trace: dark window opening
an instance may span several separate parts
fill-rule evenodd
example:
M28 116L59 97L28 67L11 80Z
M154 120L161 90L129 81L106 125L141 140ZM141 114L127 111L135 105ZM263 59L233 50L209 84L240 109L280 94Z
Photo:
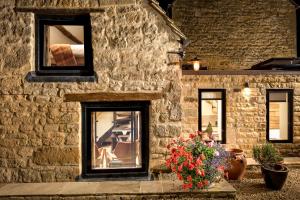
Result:
M173 2L174 4L175 0L158 0L159 2L160 7L166 12L167 16L170 16L168 17L172 18L172 10Z
M293 130L293 89L267 89L266 103L267 111L266 116L267 122L266 135L269 142L276 142L280 143L288 142L292 142Z
M205 132L209 135L207 139L213 139L220 142L224 144L226 143L226 89L199 89L199 94L198 99L199 103L198 110L198 127L199 131Z
M88 76L93 75L93 66L91 38L91 30L90 17L88 14L80 15L42 15L38 14L35 16L36 32L36 75L53 75L57 76L61 75L80 76Z
M149 117L149 101L144 102L111 102L89 103L82 103L82 123L83 127L82 144L82 160L83 172L82 176L85 178L109 178L132 177L148 177L149 147L148 143Z

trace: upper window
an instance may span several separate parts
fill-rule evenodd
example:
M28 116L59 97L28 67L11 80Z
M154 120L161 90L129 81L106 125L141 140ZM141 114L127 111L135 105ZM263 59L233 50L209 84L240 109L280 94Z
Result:
M267 92L267 140L271 142L292 142L293 122L293 89L268 89Z
M90 15L74 15L68 16L62 15L36 15L36 73L39 75L77 75L84 76L93 74L92 59L91 34Z
M203 132L207 133L207 139L213 139L222 143L226 143L226 121L225 123L226 117L226 107L225 109L226 103L226 90L222 89L199 89L199 130Z

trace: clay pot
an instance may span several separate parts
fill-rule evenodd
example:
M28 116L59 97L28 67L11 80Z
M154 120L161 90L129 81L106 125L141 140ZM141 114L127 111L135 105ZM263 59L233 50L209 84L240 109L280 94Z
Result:
M261 169L264 180L267 188L269 188L275 190L280 190L283 186L287 178L288 174L288 168L285 166L281 164L274 164L276 165L265 166L261 166Z
M230 165L228 169L227 169L224 171L228 173L228 179L233 180L242 180L243 177L246 171L247 164L247 160L243 151L244 150L238 149L231 149L228 151L230 155L229 165Z

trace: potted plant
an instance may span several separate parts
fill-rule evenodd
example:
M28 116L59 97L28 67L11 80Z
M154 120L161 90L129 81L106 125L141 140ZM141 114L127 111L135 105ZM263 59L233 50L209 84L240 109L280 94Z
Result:
M288 173L288 168L284 165L283 164L283 159L273 145L269 143L265 144L261 145L263 146L254 146L252 150L254 160L260 164L262 173L265 183L268 188L276 190L280 190L283 186L286 180Z
M201 132L197 132L189 135L189 138L186 139L182 137L179 137L173 140L167 147L169 149L170 157L166 161L166 166L172 170L177 176L183 183L182 187L185 189L201 189L209 187L213 182L220 180L224 172L224 169L227 164L227 153L223 147L219 144L215 143L213 140L208 142L204 141L203 137Z

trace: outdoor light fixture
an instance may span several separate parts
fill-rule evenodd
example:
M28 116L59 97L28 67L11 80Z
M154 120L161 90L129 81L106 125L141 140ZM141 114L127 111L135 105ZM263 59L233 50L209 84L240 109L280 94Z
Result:
M251 89L249 87L249 82L246 82L244 85L243 94L244 96L249 98L251 93Z
M194 71L198 71L200 68L200 63L199 59L196 58L198 57L195 58L192 60L193 66Z

